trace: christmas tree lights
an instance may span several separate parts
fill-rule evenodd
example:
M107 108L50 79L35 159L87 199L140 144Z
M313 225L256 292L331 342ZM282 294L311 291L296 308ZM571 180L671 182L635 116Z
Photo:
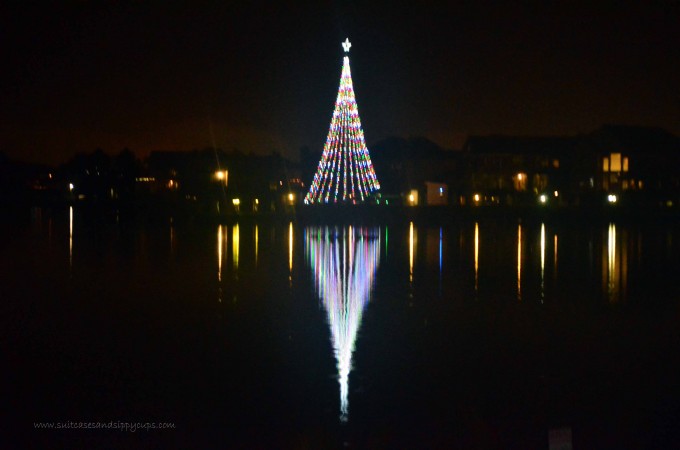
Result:
M326 228L307 228L305 235L305 246L307 259L314 272L316 290L327 313L327 318L331 333L332 343L337 363L338 377L340 388L340 416L343 421L348 419L348 394L352 355L363 312L369 300L374 278L380 261L380 233L378 229L357 229L350 227L342 229L325 227Z
M334 203L355 203L365 201L380 188L366 145L354 92L348 55L344 57L341 80L328 135L320 161L309 191L304 200L305 204ZM345 52L349 52L351 43L347 40L342 44Z

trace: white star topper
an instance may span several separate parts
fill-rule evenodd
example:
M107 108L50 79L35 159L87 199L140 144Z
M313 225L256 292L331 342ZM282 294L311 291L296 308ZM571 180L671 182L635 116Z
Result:
M345 52L348 53L351 46L351 44L348 38L346 38L345 42L342 43L342 46Z

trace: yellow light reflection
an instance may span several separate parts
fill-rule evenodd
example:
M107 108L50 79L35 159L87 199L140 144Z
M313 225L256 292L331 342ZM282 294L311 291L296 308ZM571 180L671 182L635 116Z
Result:
M174 253L175 247L174 225L174 220L171 216L170 221L170 246L171 254Z
M414 256L415 239L414 234L414 226L413 222L410 222L409 235L409 266L410 272L409 279L411 283L413 280Z
M235 271L238 271L239 261L240 237L239 224L234 224L232 231L232 246L233 266Z
M617 250L616 246L617 242L617 234L616 225L610 222L608 229L607 254L607 264L606 289L608 298L610 302L616 302L619 298L618 286L620 281L619 276L619 271L617 265Z
M475 291L479 290L478 289L478 280L479 258L479 231L478 222L475 222L474 250L474 256L475 278Z
M517 295L518 301L522 301L521 290L521 274L522 252L522 244L521 223L518 227L518 233L517 256Z
M221 281L222 270L223 252L223 230L222 225L218 225L217 242L217 247L218 269L218 281Z
M258 257L259 237L259 232L258 225L256 224L254 229L255 249L255 265L257 266L258 261Z
M293 225L292 220L289 224L289 271L292 275L293 263ZM290 280L290 275L289 278Z

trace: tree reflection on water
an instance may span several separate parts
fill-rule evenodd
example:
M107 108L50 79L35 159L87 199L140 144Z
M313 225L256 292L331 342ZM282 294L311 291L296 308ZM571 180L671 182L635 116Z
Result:
M349 227L308 227L305 233L305 251L307 259L314 272L316 290L326 310L336 359L340 389L340 418L345 422L348 418L348 387L352 356L363 311L369 301L374 278L380 259L380 228L357 228Z

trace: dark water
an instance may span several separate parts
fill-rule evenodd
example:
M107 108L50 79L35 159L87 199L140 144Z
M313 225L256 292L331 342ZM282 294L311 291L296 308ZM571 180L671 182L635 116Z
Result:
M10 448L65 446L71 448L548 448L548 430L571 428L574 448L679 448L680 392L677 381L680 358L680 230L675 222L590 222L561 220L471 219L444 225L408 222L379 226L309 226L293 222L246 222L223 224L129 222L119 217L77 210L33 210L2 222L2 339L4 366L3 442ZM173 422L175 429L126 432L111 430L36 430L33 423L40 422Z

